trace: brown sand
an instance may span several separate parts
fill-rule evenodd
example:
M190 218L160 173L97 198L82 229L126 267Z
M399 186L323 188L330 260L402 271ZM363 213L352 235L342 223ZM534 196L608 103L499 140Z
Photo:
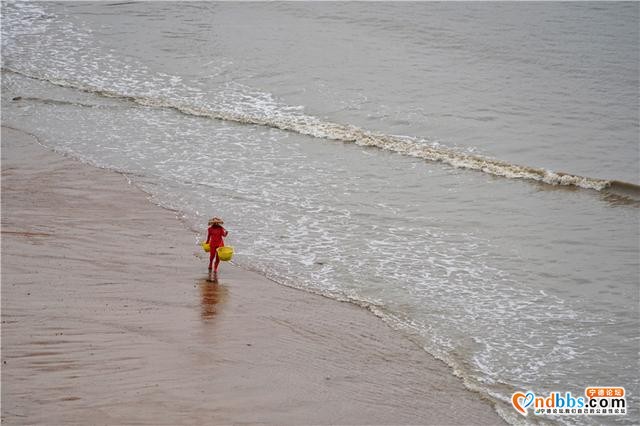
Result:
M144 193L127 183L123 175L86 166L45 149L24 133L2 128L2 419L4 424L218 424L241 423L302 424L502 424L489 403L464 388L452 371L363 309L277 285L257 275L223 263L218 284L207 281L205 260L196 257L195 238L173 214L148 202Z

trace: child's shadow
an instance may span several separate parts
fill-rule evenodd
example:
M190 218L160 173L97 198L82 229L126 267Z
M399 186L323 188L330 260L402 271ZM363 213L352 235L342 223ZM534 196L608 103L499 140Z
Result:
M205 320L213 318L218 312L220 306L226 299L228 292L227 288L219 283L218 279L216 274L211 273L208 278L200 280L199 284L201 300L201 318Z

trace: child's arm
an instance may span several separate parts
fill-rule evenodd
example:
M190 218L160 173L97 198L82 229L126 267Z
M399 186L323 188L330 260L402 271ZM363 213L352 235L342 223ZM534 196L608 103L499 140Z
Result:
M210 242L211 234L208 229L207 231L207 236L206 243L208 244Z
M227 237L226 236L228 235L228 231L224 228L223 229L223 236Z

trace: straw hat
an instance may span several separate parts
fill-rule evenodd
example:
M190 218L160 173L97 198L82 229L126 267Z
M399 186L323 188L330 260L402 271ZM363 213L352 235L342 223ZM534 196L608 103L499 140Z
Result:
M214 217L210 219L208 223L209 226L217 225L221 225L224 223L222 219L218 217Z

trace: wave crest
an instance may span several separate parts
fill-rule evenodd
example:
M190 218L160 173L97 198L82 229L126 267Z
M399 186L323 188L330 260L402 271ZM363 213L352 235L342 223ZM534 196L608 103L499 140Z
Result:
M268 114L241 112L230 110L220 110L209 107L189 104L174 100L131 95L89 86L79 83L66 80L41 77L3 67L3 71L19 74L29 78L45 81L63 87L73 88L102 96L130 101L142 106L173 109L184 114L245 124L265 126L309 136L382 149L425 160L447 164L453 167L479 171L496 176L541 182L551 185L570 186L600 191L613 187L624 187L624 196L640 199L640 186L630 183L582 176L573 174L514 164L485 156L463 152L459 150L411 137L391 135L365 130L355 126L323 121L315 117L303 114L272 112Z

